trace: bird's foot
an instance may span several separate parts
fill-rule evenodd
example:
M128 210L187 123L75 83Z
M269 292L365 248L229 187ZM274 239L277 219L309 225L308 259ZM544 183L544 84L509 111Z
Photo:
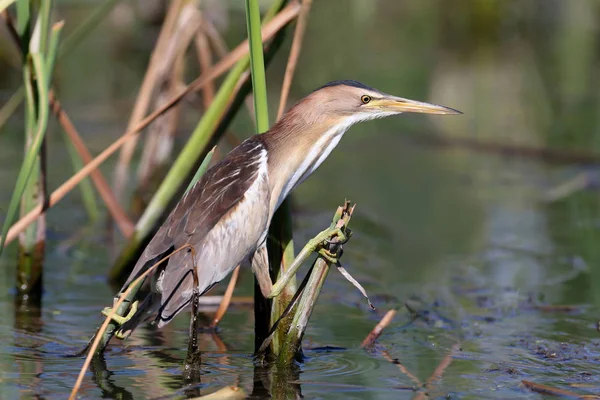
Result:
M318 243L315 249L320 256L332 264L337 264L343 253L342 245L348 242L352 235L352 231L346 228L345 232L338 228L334 229L336 230L323 232L327 236ZM328 246L334 244L338 248L334 251L329 250Z
M126 316L122 316L115 314L113 314L111 319L120 327L130 320L137 313L139 301L135 300L131 305L128 312ZM118 329L115 333L115 336L119 339L124 340L129 336L129 332L123 332L122 329ZM102 314L106 316L110 316L114 306L112 307L107 307L102 310Z
M332 229L327 229L317 234L314 238L310 240L308 246L312 247L313 251L317 251L325 246L332 244L339 244L337 245L345 244L350 238L352 234L351 230L346 228L345 232L340 228L336 228Z
M319 255L321 257L332 264L337 264L343 252L343 251L344 250L340 249L336 252L332 252L324 248L320 248L317 252Z

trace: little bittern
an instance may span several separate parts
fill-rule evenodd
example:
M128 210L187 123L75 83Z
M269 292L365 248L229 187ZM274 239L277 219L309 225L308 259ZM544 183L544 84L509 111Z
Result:
M406 99L389 95L355 81L335 81L322 86L297 103L266 133L250 137L234 149L221 161L210 169L177 204L138 260L122 291L143 271L174 250L188 243L195 249L199 285L197 293L203 293L227 276L243 260L250 259L263 294L267 297L274 297L296 271L288 271L273 287L268 271L266 241L269 225L275 211L292 190L314 172L333 150L349 127L358 122L409 112L435 114L461 114L454 109ZM134 303L128 319L121 319L121 335L132 330L141 321L153 316L158 327L165 325L190 302L193 293L192 258L188 252L179 252L172 257L151 276L151 291L140 304Z

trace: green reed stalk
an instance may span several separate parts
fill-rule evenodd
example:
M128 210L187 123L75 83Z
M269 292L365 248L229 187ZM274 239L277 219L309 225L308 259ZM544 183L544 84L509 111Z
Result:
M25 116L26 147L25 155L12 196L3 228L3 237L0 243L0 253L4 245L3 241L7 231L15 219L20 204L21 215L25 214L45 200L46 193L45 158L45 137L49 112L49 84L62 24L58 24L49 31L51 6L51 1L42 2L38 11L34 30L30 29L31 4L21 0L17 4L17 19L19 24L17 28L24 53L23 62L23 74L26 101ZM39 299L42 287L42 268L45 240L45 216L40 216L35 223L29 226L19 238L19 257L17 267L17 288L19 295ZM36 37L29 37L30 32Z
M250 59L251 73L255 111L257 133L265 133L269 128L268 105L262 40L261 33L261 27L260 12L257 0L246 0L246 15L248 35L250 51Z
M260 14L257 0L246 0L246 14L248 34L250 48L251 70L256 120L257 133L265 133L269 128L268 107L265 72L263 56L263 49L260 26ZM270 272L272 279L276 279L280 272L282 264L287 266L294 260L294 253L292 235L292 220L288 204L276 213L269 230L269 256ZM286 289L272 302L264 299L259 291L255 289L255 346L257 350L271 326L278 319L289 303L295 291L295 280L292 280ZM277 326L278 332L271 343L270 351L277 355L281 350L282 337L288 329L292 318L287 318Z

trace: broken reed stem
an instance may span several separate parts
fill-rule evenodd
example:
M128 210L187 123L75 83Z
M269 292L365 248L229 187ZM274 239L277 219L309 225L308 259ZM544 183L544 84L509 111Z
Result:
M318 256L311 269L310 275L295 308L289 324L283 326L285 330L285 334L281 339L279 351L276 355L279 366L289 366L301 353L301 349L302 339L315 305L331 266L331 262L324 259L320 256ZM346 232L355 207L351 206L349 202L345 202L344 206L337 209L329 229L333 231L339 229ZM334 237L326 247L333 254L339 254L342 244L339 237Z
M381 334L385 328L389 325L397 313L397 309L391 309L386 313L380 321L361 343L361 347L363 348L367 347L372 346L377 339Z
M108 183L99 169L91 171L90 176L95 185L109 212L115 221L124 237L129 237L133 231L134 225L120 205L117 201ZM53 90L50 90L49 95L50 106L52 111L65 132L69 137L76 150L84 164L89 164L92 160L92 156L69 117L62 107Z
M160 108L149 115L137 124L133 129L129 130L89 163L81 170L66 181L51 194L45 207L41 205L34 208L11 227L6 236L5 246L12 241L43 212L57 203L95 169L111 155L115 152L128 140L146 127L159 116L163 114L175 105L187 94L201 88L206 84L222 74L230 68L242 57L248 53L247 41L245 40L225 58L218 63L212 70L199 77ZM288 5L269 22L263 26L263 41L269 40L281 29L297 16L299 11L299 5L294 1Z
M279 107L277 115L277 120L279 120L284 113L291 85L296 68L305 32L312 3L312 0L302 0L302 5L299 17L298 18L297 23L287 64L281 91Z
M175 250L170 254L159 261L148 269L132 282L124 292L120 295L118 300L113 306L109 314L105 319L103 323L97 331L94 337L94 340L88 351L88 354L80 371L77 379L69 397L69 400L74 400L77 393L81 385L85 373L89 367L91 360L95 355L105 332L108 326L112 321L113 318L117 313L118 308L122 305L125 300L132 295L132 292L139 290L144 279L159 266L174 255L187 248L192 254L193 263L192 267L195 272L195 263L196 257L194 247L188 244L187 244ZM136 296L134 292L132 296ZM107 341L104 346L109 343Z

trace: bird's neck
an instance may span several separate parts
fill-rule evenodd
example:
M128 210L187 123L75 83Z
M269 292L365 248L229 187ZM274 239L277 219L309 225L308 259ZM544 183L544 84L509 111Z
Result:
M263 135L268 149L268 159L269 179L271 190L271 212L273 213L294 188L300 184L318 168L334 149L353 121L345 120L330 121L322 120L317 123L291 123L283 119L268 132Z

